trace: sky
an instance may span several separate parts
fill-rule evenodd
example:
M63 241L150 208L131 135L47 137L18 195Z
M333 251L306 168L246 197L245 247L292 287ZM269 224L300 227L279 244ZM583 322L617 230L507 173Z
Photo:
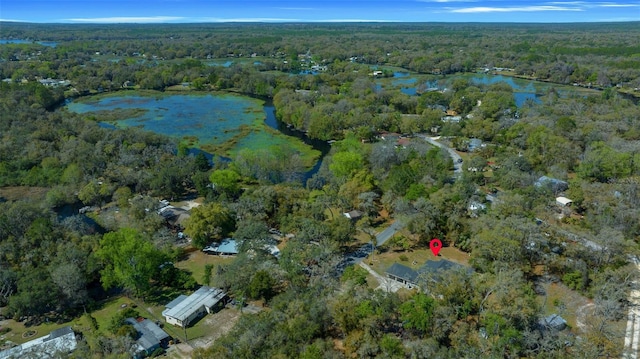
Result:
M490 0L294 0L80 0L0 0L0 21L18 21L44 23L185 23L208 22L537 22L547 23L570 22L599 22L640 21L640 0L582 1Z

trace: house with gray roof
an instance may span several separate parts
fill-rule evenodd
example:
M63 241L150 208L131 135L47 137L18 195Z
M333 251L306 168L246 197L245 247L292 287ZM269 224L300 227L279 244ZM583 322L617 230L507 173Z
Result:
M417 271L407 266L397 263L393 263L386 271L387 277L403 284L408 285L416 285L418 275Z
M538 178L534 184L535 187L547 187L551 189L554 193L558 193L567 190L569 186L568 182L564 181L554 178L546 176L542 176Z
M564 330L567 326L566 320L557 314L552 314L541 319L538 323L539 327L543 330L551 330L560 331Z
M159 348L166 348L171 337L155 323L145 318L128 318L124 320L127 324L132 325L137 332L135 355L133 356L137 359L143 358L151 354Z
M182 327L187 327L195 319L206 314L211 313L221 306L224 306L227 296L225 292L220 289L206 286L203 286L189 296L182 295L175 299L165 306L165 310L162 313L167 323Z
M409 286L417 286L418 278L422 277L428 280L439 281L442 279L442 272L458 268L462 268L464 266L444 259L436 261L426 261L424 265L416 270L404 265L397 263L395 263L386 270L386 274L388 278Z

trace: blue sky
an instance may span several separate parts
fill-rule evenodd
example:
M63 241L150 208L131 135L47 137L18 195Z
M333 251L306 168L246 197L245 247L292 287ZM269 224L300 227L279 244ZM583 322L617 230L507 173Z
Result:
M640 0L584 1L481 0L313 0L124 0L0 0L0 21L20 21L54 23L178 23L201 22L282 22L371 21L416 22L585 22L640 21Z

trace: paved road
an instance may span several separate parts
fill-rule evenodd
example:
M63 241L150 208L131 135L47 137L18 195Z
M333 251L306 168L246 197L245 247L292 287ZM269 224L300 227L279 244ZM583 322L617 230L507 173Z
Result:
M454 175L459 178L462 174L462 160L461 156L459 156L455 150L437 141L441 137L430 137L423 135L419 137L422 137L426 141L431 144L438 147L446 150L449 154L453 161L454 165Z
M403 225L400 221L396 220L388 227L387 228L376 235L377 243L378 246L380 246L386 242L389 239L395 235L395 233L403 227Z
M344 258L340 265L343 269L347 266L353 264L357 264L363 261L363 259L370 255L373 251L373 247L372 243L368 243L363 245L355 251L350 253L345 254ZM394 236L398 231L404 227L404 224L397 220L388 227L376 235L377 242L377 246L381 245Z
M639 306L640 302L640 291L636 290L633 290L630 295L629 299L631 303L629 311L625 337L623 354L622 359L638 359L638 352L640 336L640 310Z
M638 352L640 341L640 290L634 289L630 292L629 299L629 309L628 318L625 335L623 354L622 359L638 359ZM635 265L637 270L640 271L640 264L637 258L634 257L630 259ZM633 285L638 285L635 281Z

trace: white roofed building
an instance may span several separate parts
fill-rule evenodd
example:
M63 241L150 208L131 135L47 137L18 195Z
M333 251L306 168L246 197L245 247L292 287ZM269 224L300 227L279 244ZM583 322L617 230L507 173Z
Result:
M43 358L51 358L64 357L75 349L77 345L75 334L71 327L68 326L54 330L47 335L30 341L6 350L0 352L0 359Z
M162 313L167 323L182 327L186 327L195 319L207 313L211 313L221 302L223 306L226 293L220 289L203 286L189 296L180 295L180 296L166 305L166 309Z
M571 199L564 197L561 196L556 198L556 202L559 206L566 207L570 206L573 202Z

